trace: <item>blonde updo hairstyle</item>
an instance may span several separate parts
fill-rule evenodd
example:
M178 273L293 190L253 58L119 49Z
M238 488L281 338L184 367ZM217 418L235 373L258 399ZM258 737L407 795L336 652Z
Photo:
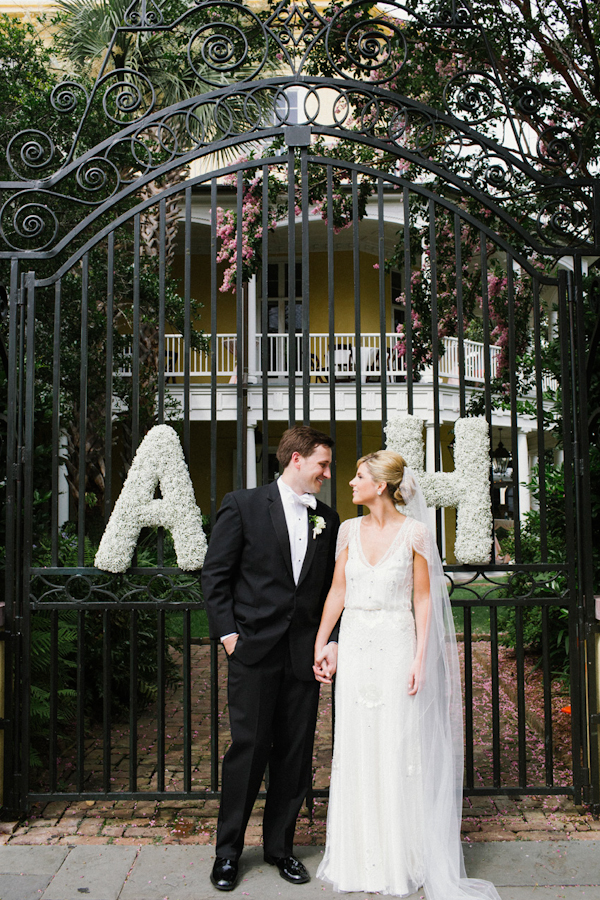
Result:
M363 463L374 481L379 482L385 481L387 485L387 490L393 502L398 505L404 505L405 502L400 491L400 485L404 477L405 461L401 455L391 450L381 450L374 453L368 454L360 458L357 463L357 469Z

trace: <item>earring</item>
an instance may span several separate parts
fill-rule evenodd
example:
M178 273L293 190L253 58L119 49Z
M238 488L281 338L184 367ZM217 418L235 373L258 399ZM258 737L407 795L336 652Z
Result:
M382 493L382 490L380 489L378 489L377 493L380 497Z

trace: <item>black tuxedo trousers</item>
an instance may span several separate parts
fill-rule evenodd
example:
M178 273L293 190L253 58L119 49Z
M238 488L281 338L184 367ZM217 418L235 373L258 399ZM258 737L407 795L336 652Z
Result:
M332 579L339 518L330 508L319 502L314 514L325 519L325 527L316 538L310 523L306 559L297 585L293 578L289 538L279 489L275 483L253 490L233 492L225 497L212 533L202 575L203 591L212 637L219 638L234 631L240 634L234 652L228 659L228 700L232 742L223 762L222 795L217 834L217 856L236 860L242 852L246 826L267 765L270 773L263 822L264 851L276 857L291 855L296 819L311 781L313 746L319 691L312 669L314 643L324 602Z
M232 742L223 762L221 803L218 824L216 854L225 858L238 859L242 852L246 827L268 763L268 787L263 819L263 839L265 851L276 858L292 854L296 819L311 782L313 746L319 694L319 683L299 680L293 672L287 632L260 663L249 666L237 660L235 652L229 658L228 697Z

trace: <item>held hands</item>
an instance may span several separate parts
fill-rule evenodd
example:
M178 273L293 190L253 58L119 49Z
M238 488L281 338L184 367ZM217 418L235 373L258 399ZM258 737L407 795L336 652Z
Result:
M319 652L315 647L315 653L313 669L316 680L325 684L331 684L337 667L337 662L338 646L336 642L329 642Z

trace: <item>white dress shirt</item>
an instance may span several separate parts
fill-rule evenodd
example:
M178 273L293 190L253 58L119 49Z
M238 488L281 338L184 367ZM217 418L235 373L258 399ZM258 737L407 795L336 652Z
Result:
M294 582L298 583L308 545L308 513L307 502L301 501L299 495L279 477L277 484L281 496L289 537ZM306 495L303 495L303 500L306 501Z

